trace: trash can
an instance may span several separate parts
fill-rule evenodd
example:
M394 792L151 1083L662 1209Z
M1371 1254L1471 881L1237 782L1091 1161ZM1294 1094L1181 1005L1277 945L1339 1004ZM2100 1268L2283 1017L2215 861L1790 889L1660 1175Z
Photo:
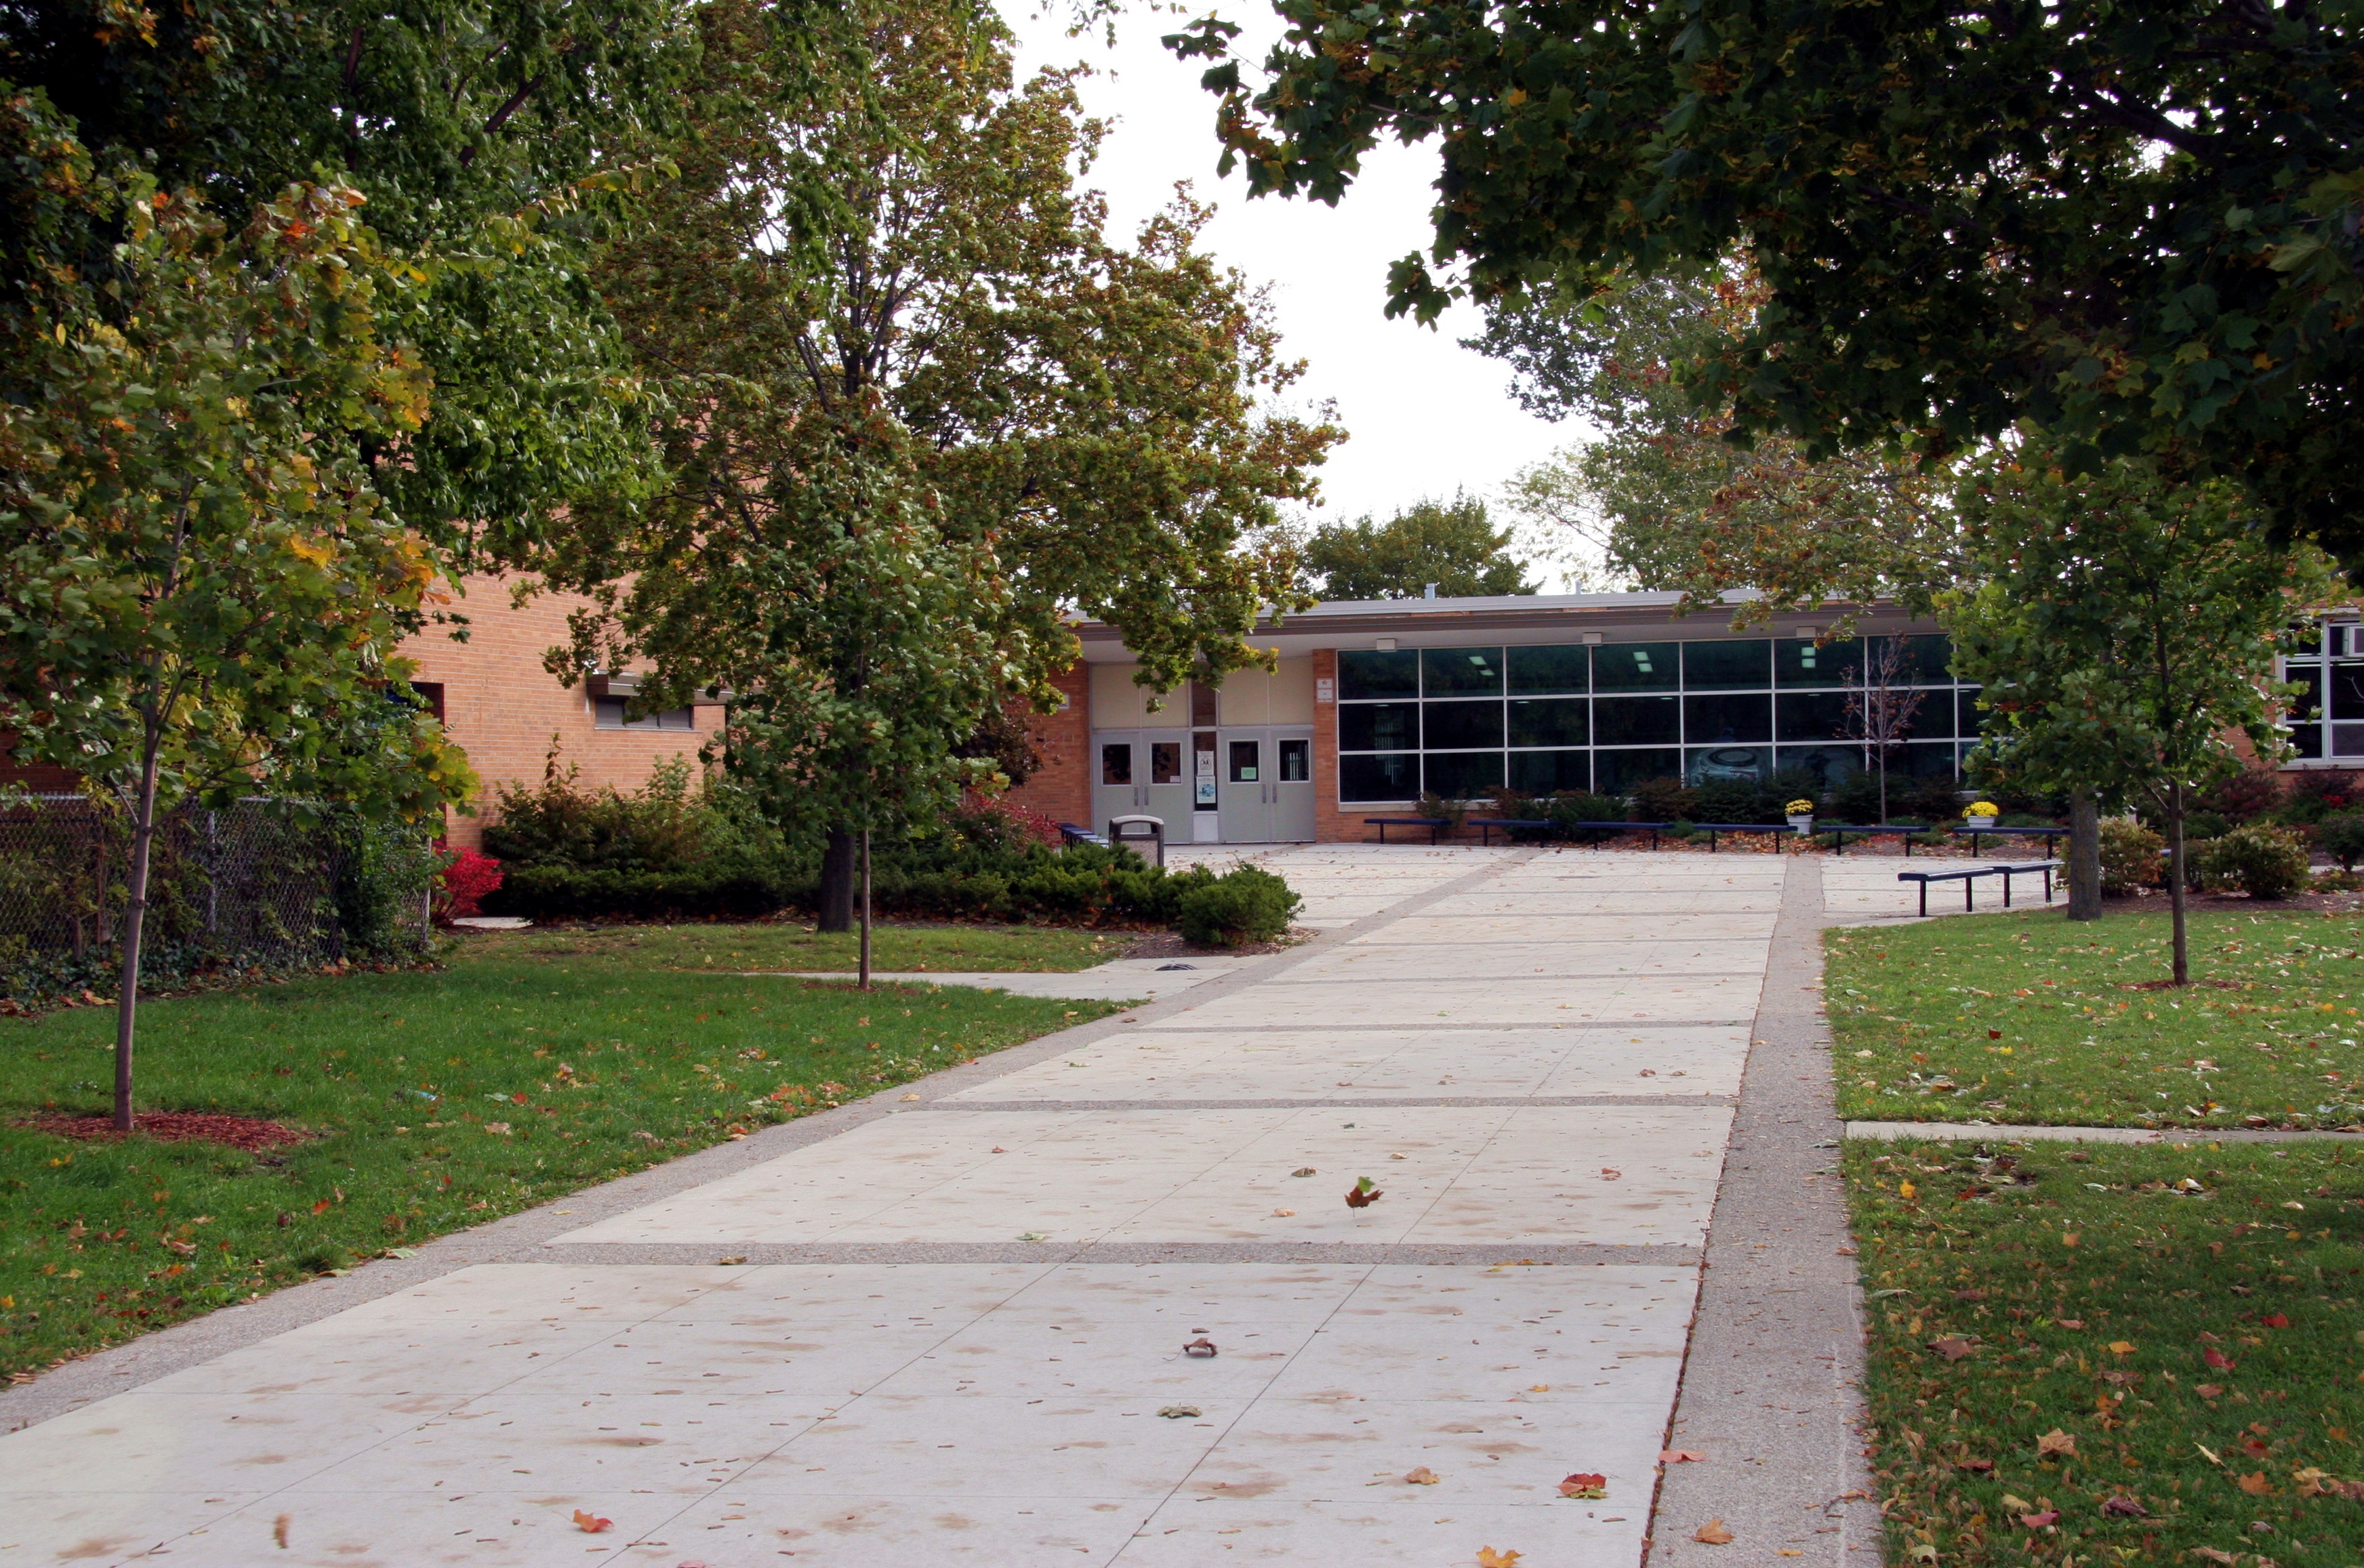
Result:
M1115 817L1110 819L1108 836L1111 846L1139 846L1146 842L1154 847L1153 862L1162 868L1164 863L1164 838L1165 826L1162 818L1154 816L1138 814Z

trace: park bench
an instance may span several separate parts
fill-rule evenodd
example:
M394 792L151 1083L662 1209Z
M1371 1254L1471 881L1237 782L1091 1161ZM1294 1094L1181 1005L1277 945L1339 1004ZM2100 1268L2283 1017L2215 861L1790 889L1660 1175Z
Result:
M1738 824L1692 823L1694 830L1706 831L1710 839L1710 852L1714 853L1717 835L1721 833L1758 833L1794 834L1795 830L1787 824Z
M2052 873L2059 862L2049 860L2038 862L2000 863L1947 872L1900 872L1898 881L1918 884L1920 917L1926 917L1928 887L1931 883L1959 881L1964 884L1966 911L1974 910L1974 884L1979 879L2001 875L2004 884L2004 907L2012 906L2012 878L2017 874L2043 873L2046 903L2052 900Z
M1383 844L1387 841L1386 831L1388 826L1428 828L1431 831L1433 844L1439 841L1442 831L1453 825L1449 819L1403 817L1375 817L1363 819L1366 825L1377 826L1379 829L1378 841Z
M1990 827L1972 828L1958 825L1955 831L1969 839L1972 854L1978 853L1979 840L1981 836L2002 837L2042 837L2045 841L2045 853L2047 859L2054 856L2057 840L2067 836L2066 828L2041 827Z
M1900 836L1903 839L1905 858L1911 858L1912 846L1911 835L1930 830L1925 825L1909 824L1885 824L1858 827L1844 825L1823 825L1817 822L1812 830L1815 836L1829 834L1834 838L1834 852L1842 856L1847 837L1866 838L1879 836Z
M1084 826L1068 822L1062 822L1057 825L1065 845L1087 844L1106 846L1108 840L1104 836Z

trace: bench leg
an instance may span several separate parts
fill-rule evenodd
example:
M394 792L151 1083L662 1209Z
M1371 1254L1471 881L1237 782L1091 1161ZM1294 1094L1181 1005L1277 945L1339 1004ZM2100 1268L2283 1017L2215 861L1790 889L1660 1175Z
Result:
M2004 906L2007 910L2012 906L2012 873L2007 871L2003 873L2004 878Z
M1927 884L1924 881L1919 886L1919 914L1921 917L1925 918L1927 915L1926 905Z
M2048 906L2053 900L2053 878L2051 867L2047 866L2043 873L2043 884L2045 903Z
M1965 903L1966 912L1974 911L1974 878L1965 878L1963 882L1965 892Z

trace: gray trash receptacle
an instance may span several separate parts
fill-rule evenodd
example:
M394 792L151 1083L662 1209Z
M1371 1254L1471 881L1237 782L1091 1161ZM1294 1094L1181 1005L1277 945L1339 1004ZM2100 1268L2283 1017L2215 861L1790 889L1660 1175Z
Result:
M1145 842L1154 846L1153 863L1163 868L1165 824L1163 818L1152 815L1137 814L1114 817L1110 819L1108 836L1111 845L1128 845L1136 847Z

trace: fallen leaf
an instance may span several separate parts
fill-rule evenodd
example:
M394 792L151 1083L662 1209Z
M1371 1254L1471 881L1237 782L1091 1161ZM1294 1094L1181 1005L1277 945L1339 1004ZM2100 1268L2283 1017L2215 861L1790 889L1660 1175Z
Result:
M732 1255L716 1259L716 1266L731 1266L743 1264L748 1261L744 1255Z
M2064 1329L2073 1330L2082 1330L2086 1325L2082 1320L2066 1318L2055 1319L2057 1326Z
M2031 1529L2041 1529L2055 1524L2060 1516L2057 1508L2020 1515L2022 1524Z
M2076 1248L2079 1244L2080 1233L2064 1232L2061 1237L2062 1245L2067 1248Z
M2195 1393L2204 1399L2213 1399L2222 1396L2224 1392L2223 1385L2213 1384L2195 1385Z
M1277 1208L1271 1212L1274 1218L1286 1218L1294 1217L1296 1211L1288 1208Z
M2102 1514L2109 1517L2135 1518L2145 1517L2146 1511L2142 1505L2135 1498L2122 1495L2117 1495L2106 1499L2102 1506Z
M2271 1329L2284 1329L2290 1326L2289 1319L2285 1314L2276 1313L2259 1319L2262 1325Z
M1399 1161L1404 1160L1408 1158L1405 1154L1399 1152L1391 1152L1388 1157L1390 1160Z
M278 1549L286 1550L289 1546L289 1533L292 1522L292 1515L282 1513L275 1518L273 1529L273 1539Z
M1961 1461L1958 1468L1977 1473L1990 1473L1994 1468L1994 1462L1991 1459L1975 1458Z
M917 1092L906 1094L900 1100L907 1102L919 1101L921 1097Z
M989 1151L997 1154L1008 1151L1001 1146L994 1146Z
M2272 1494L2273 1488L2262 1471L2237 1477L2237 1485L2243 1493L2254 1496L2265 1496Z
M2002 1507L2007 1510L2017 1513L2022 1513L2031 1510L2035 1505L2012 1494L2006 1493L2001 1500Z
M313 1205L311 1212L316 1216L326 1212L330 1206L330 1200L323 1198Z
M1712 1518L1698 1528L1691 1539L1700 1543L1718 1545L1729 1544L1735 1539L1732 1532L1725 1529L1721 1518Z
M1156 1413L1161 1418L1176 1419L1200 1417L1202 1413L1199 1407L1183 1405L1162 1407Z
M599 1517L586 1510L577 1509L573 1512L573 1521L579 1529L586 1533L599 1533L613 1529L613 1520Z
M2197 1547L2192 1549L2192 1554L2205 1561L2230 1568L2239 1562L2236 1554L2221 1549L2207 1547Z
M1706 1457L1704 1453L1691 1451L1667 1450L1659 1453L1658 1460L1661 1463L1702 1462Z
M1908 1179L1901 1183L1898 1190L1900 1197L1907 1203L1913 1201L1917 1195L1917 1189L1914 1184Z
M1550 1391L1550 1385L1536 1385L1530 1387L1528 1392L1534 1393L1546 1393Z
M2204 1347L2201 1357L2204 1364L2213 1369L2219 1370L2233 1370L2237 1363L2213 1347Z
M1991 1040L2002 1040L2002 1032L1999 1029L1990 1029L1988 1032L1988 1038Z
M1616 1169L1603 1167L1600 1171L1601 1179L1612 1181L1622 1179L1622 1172Z
M1217 1346L1210 1340L1203 1336L1186 1343L1184 1348L1186 1355L1197 1357L1213 1357L1218 1354Z
M1384 1195L1383 1191L1376 1186L1368 1177L1358 1177L1355 1187L1349 1190L1345 1195L1345 1204L1351 1208L1358 1209L1367 1207Z
M2221 1466L2222 1462L2217 1452L2209 1449L2205 1446L2195 1442L2194 1446L2197 1451L2213 1464L2217 1464Z
M1433 1471L1425 1466L1417 1466L1404 1474L1403 1479L1408 1484L1419 1485L1437 1485L1441 1479Z
M2057 1454L2070 1457L2076 1456L2075 1438L2057 1428L2038 1438L2037 1447L2039 1458Z
M1929 1348L1950 1362L1957 1362L1972 1354L1975 1348L1972 1342L1955 1336L1947 1336L1932 1342Z
M2134 1353L2136 1348L2133 1343L2123 1340L2111 1341L2107 1348L2111 1352L2121 1356Z
M1605 1475L1585 1473L1568 1474L1558 1485L1560 1496L1581 1500L1596 1500L1605 1497L1607 1483Z
M1524 1554L1515 1550L1506 1550L1499 1552L1489 1546L1479 1548L1477 1560L1481 1568L1514 1568L1516 1564Z
M1297 1169L1291 1173L1292 1176L1299 1177L1311 1177L1318 1173L1314 1167L1307 1166Z

